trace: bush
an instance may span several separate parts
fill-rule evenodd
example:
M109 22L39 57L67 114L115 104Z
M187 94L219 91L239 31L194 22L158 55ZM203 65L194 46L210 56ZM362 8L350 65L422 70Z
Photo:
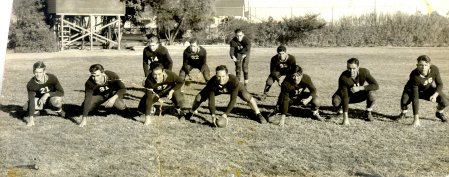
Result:
M15 0L13 3L13 15L16 20L12 20L10 28L8 37L9 41L8 44L8 48L13 49L17 52L53 52L58 50L57 46L58 42L56 35L50 28L47 24L45 15L46 5L44 0L28 1L30 0Z

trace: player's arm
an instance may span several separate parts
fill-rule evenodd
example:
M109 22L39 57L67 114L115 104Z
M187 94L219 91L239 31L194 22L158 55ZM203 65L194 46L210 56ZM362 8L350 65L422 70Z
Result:
M210 114L213 116L215 116L216 109L215 104L215 94L214 90L209 90L208 88L209 96L209 103L208 103Z
M420 126L419 115L419 88L417 84L414 84L412 88L413 99L412 104L414 117L413 126L416 127ZM417 83L419 82L414 82Z
M339 80L339 92L342 98L342 102L343 102L342 106L344 113L348 113L349 107L349 93L348 93L350 88L351 88L348 83L342 75Z
M278 70L276 70L278 63L276 62L277 58L276 57L278 56L275 56L271 58L270 65L270 74L273 75L274 75L274 72Z
M280 110L279 110L282 115L286 115L288 111L289 106L289 102L291 95L295 92L293 87L287 82L283 82L281 86L281 92L278 99L279 99L281 105L279 106Z
M434 65L432 65L433 67L432 66L432 71L430 71L435 73L434 79L435 79L436 90L434 94L430 97L430 101L435 102L436 102L436 100L439 95L440 92L441 94L443 87L443 82L440 75L439 69Z
M200 57L199 55L202 65L207 64L207 51L203 48L201 46L200 51Z
M304 82L302 83L306 84L306 88L310 91L310 95L309 97L302 100L303 104L306 105L314 98L312 97L316 97L317 93L317 90L312 81L310 77L311 76L305 75L304 74L302 81L300 82Z
M168 51L169 50L165 48L164 52L165 64L168 68L167 69L171 71L173 66L173 62L171 57Z
M289 59L288 63L289 65L288 68L289 66L288 70L291 71L295 69L296 69L296 60L294 56L293 55L289 55L289 58L288 61Z
M229 54L231 59L235 61L234 62L237 60L234 54L235 53L235 49L236 45L234 41L232 40L231 39L230 46L230 50Z
M251 49L251 41L247 38L245 37L246 40L243 40L244 45L245 43L246 51L247 51L246 54L248 57L250 55Z
M146 54L146 47L143 52L143 66L144 76L147 77L149 73L149 69L148 62Z
M83 108L83 112L82 119L79 125L80 127L84 127L87 123L87 118L89 111L89 107L90 109L92 103L93 90L93 86L88 83L90 82L86 82L85 87L85 96Z
M187 52L187 48L183 53L183 66L182 66L184 70L186 70L187 72L188 68L188 62L189 56Z
M364 87L360 90L372 91L373 90L378 90L379 88L379 86L377 82L374 78L370 73L369 70L365 69L367 70L363 70L366 72L366 80L368 84L369 85L363 86Z
M224 114L228 115L232 110L236 103L237 98L239 90L239 83L237 83L232 86L234 87L229 89L231 90L232 88L232 92L230 94L230 100L228 104L227 108Z
M64 90L56 76L55 75L52 79L55 86L55 90L54 92L50 92L48 93L50 97L56 96L60 96L60 97L64 96Z
M174 82L173 81L174 86L170 89L168 90L168 94L167 98L170 99L171 99L174 92L175 91L181 89L182 85L183 87L184 81L184 80L180 78L180 77L175 74L173 74L169 77L172 77Z
M35 92L29 89L27 89L28 91L27 90L28 96L28 113L29 121L27 122L27 126L33 126L34 124L34 120L35 104Z

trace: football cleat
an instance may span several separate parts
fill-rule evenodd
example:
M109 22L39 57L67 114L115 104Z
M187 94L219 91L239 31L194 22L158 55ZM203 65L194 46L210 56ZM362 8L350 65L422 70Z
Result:
M259 123L263 124L267 123L267 122L264 116L260 113L258 115L257 113L258 120L259 118Z
M365 113L366 115L365 120L368 121L372 121L373 119L373 117L371 111L366 111Z
M62 109L60 110L55 112L59 115L57 116L59 116L63 118L67 117L66 116L66 114Z
M187 112L184 116L185 120L190 120L193 115L193 113L189 111L190 112Z
M405 112L401 112L397 118L394 120L398 120L407 118L407 116Z
M447 117L444 113L436 112L436 117L438 118L443 122L447 122Z
M314 118L319 121L324 121L324 118L319 115L321 114L317 113L313 115Z

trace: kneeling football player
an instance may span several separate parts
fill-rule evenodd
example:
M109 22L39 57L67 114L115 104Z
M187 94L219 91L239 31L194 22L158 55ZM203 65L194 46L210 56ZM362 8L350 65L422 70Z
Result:
M184 103L184 96L180 89L184 83L184 80L179 77L173 72L164 68L162 64L158 63L152 63L150 67L151 73L147 78L145 82L145 86L146 92L142 98L138 106L140 111L145 113L145 120L144 124L147 125L151 124L151 116L154 115L155 109L153 109L153 104L157 102L161 98L166 98L172 101L179 115L183 115Z
M279 123L281 126L285 124L286 115L291 104L299 104L306 105L311 103L311 107L314 118L320 121L324 121L323 120L319 113L319 105L318 98L316 93L316 89L309 75L303 73L302 68L299 66L297 64L291 75L287 76L285 80L281 83L281 92L278 98L278 105L271 115L272 115L278 112L281 113L281 119Z
M449 101L445 94L442 91L443 87L443 83L437 66L431 64L431 59L426 55L422 55L417 58L417 67L409 74L409 79L404 88L401 100L401 107L402 111L398 118L405 118L408 106L412 101L413 108L414 118L413 126L420 126L419 115L419 99L423 99L429 101L438 103L437 108L436 117L440 119L443 122L447 122L447 118L443 112L444 109L449 105Z
M263 95L261 96L261 100L264 100L267 96L270 89L273 83L277 81L281 86L280 80L281 76L285 76L290 73L295 69L296 63L295 57L292 55L287 53L286 49L287 50L285 46L282 45L277 48L277 55L276 55L271 58L270 65L270 74L267 79L266 82Z
M338 89L332 97L332 102L333 106L339 109L339 113L343 113L343 125L349 125L348 115L349 105L351 103L358 103L362 102L366 100L366 115L365 120L369 121L373 120L371 111L373 106L375 102L375 94L379 87L377 82L374 78L370 73L368 69L359 67L359 60L355 58L350 58L347 62L347 70L342 73L339 78L338 83ZM369 84L364 85L366 81Z
M209 80L206 85L195 98L192 108L185 116L186 119L190 119L193 114L200 105L203 102L209 99L209 106L210 114L212 115L214 123L215 123L222 118L227 120L227 116L231 111L235 105L237 97L238 96L248 104L258 117L260 123L266 123L266 120L260 112L260 111L255 100L246 89L244 85L240 84L236 76L228 73L228 69L225 65L221 65L216 68L216 75ZM222 114L221 118L216 117L215 114L216 109L215 106L215 97L222 94L230 94L230 100L227 107L225 112Z
M83 110L82 120L79 126L83 127L87 124L87 120L88 114L99 106L104 103L106 108L110 108L114 107L124 113L129 113L129 112L123 99L124 94L126 93L126 89L124 84L116 73L108 70L104 70L103 66L99 64L95 64L89 67L89 71L91 75L85 84L85 98L82 104Z
M46 72L46 65L41 61L37 61L39 62L34 63L33 68L34 77L27 83L28 101L24 106L23 109L28 112L29 117L29 121L27 122L27 126L34 126L34 116L40 115L40 110L43 110L45 108L55 109L57 114L62 117L65 117L65 113L62 109L62 98L64 95L64 91L60 83L55 75Z

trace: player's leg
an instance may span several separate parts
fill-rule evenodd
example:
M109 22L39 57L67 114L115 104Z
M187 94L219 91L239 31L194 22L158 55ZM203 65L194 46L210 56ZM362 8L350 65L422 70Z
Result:
M319 112L319 108L320 104L319 99L317 95L313 96L310 92L302 92L298 99L301 103L302 104L306 105L310 103L311 107L312 114L313 118L317 119L317 120L321 121L325 120L320 116Z
M285 123L286 115L287 117L288 110L291 104L293 104L295 100L294 100L291 98L282 94L281 93L278 100L279 108L279 113L281 114L281 118L279 124L281 126L283 126Z
M197 110L201 104L203 102L207 100L208 98L209 92L205 89L204 89L200 91L201 92L197 94L192 105L192 107L189 112L187 112L185 116L184 116L186 120L190 120L192 116Z
M337 92L333 94L332 99L332 104L335 109L336 110L338 114L343 114L342 103L342 99L341 94L340 96Z
M408 106L412 101L411 96L412 98L412 94L410 90L404 89L401 98L400 106L401 108L401 112L396 120L397 120L401 119L406 118L408 107Z
M241 54L237 54L236 59L237 57L237 61L235 63L236 76L239 81L240 81L242 73L242 56Z
M243 62L242 60L242 66L244 78L244 86L246 87L248 85L249 79L249 69L248 65L249 65L250 56L248 53L245 58L242 58Z
M442 92L440 92L438 97L437 98L436 102L438 103L436 115L437 119L438 118L443 122L447 122L447 117L444 113L444 109L449 105L449 101L447 95Z
M207 83L210 79L210 72L209 68L207 64L203 64L200 70L201 70L201 72L206 82Z
M175 90L173 94L172 99L171 99L174 104L174 106L178 114L178 116L182 116L184 115L185 103L184 94L179 90Z
M261 113L257 105L256 101L246 89L244 86L240 85L239 86L239 91L238 96L247 103L254 112L259 120L258 119L259 123L263 123L262 124L267 122L265 118Z
M275 81L279 81L280 76L281 78L281 73L278 71L276 71L272 73L271 72L266 81L266 83L264 88L264 92L262 96L261 97L262 100L264 100L267 96L270 89L272 85Z
M64 117L65 117L65 113L62 108L63 102L63 101L62 97L56 96L52 97L51 96L49 100L48 103L50 107L55 109L57 111L55 111L59 116Z
M153 104L158 101L158 97L152 92L151 91L147 91L145 95L142 98L139 104L138 109L144 112L145 116L145 120L144 124L147 125L151 124L151 116L153 116L155 112L155 109L153 108Z
M185 81L186 74L187 75L188 75L192 69L193 68L189 65L186 67L181 67L181 69L179 73L179 77L183 80Z
M366 107L365 116L365 120L368 121L372 121L373 117L372 116L372 108L375 102L376 96L376 91L367 91L363 90L352 94L349 99L349 103L360 103L364 101L366 101L367 106Z

